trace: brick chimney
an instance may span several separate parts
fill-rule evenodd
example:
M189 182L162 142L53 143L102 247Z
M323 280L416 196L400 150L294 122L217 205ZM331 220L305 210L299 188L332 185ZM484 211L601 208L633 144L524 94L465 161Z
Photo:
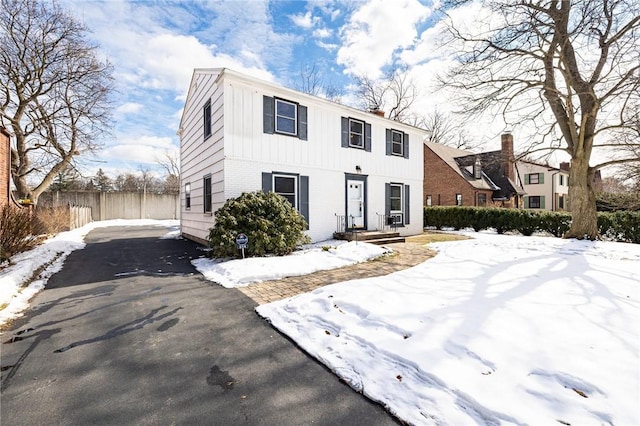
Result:
M560 169L568 172L570 169L570 163L568 162L561 162L559 166Z
M508 178L513 182L516 182L515 175L515 170L514 165L515 161L514 152L514 146L513 135L510 133L505 133L501 135L501 150L503 161L503 169L504 175Z
M378 108L373 108L369 110L371 111L370 112L378 116L382 117L386 116L385 115L384 111Z

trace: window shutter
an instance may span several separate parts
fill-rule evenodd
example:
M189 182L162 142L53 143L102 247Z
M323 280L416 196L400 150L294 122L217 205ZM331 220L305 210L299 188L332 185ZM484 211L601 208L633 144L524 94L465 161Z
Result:
M264 173L263 171L262 176L262 191L266 193L272 191L272 173Z
M275 101L273 97L263 96L263 133L273 134L275 131Z
M544 183L544 173L539 173L539 183L542 184Z
M299 198L300 212L305 219L307 223L307 229L309 229L309 176L300 176L299 179Z
M341 145L344 149L349 147L349 122L348 118L344 117L341 117Z
M409 157L409 135L406 133L404 133L403 138L403 157L408 159Z
M369 123L365 123L365 129L364 127L365 137L365 151L367 152L371 152L371 124Z
M298 129L299 139L303 140L307 140L307 106L298 105Z
M524 198L524 208L529 208L529 198L530 197L526 196Z
M385 187L385 215L390 215L391 203L390 197L391 195L391 191L390 184L386 182Z
M391 129L386 129L386 155L392 155L391 140Z
M404 186L405 190L405 196L404 217L404 222L407 226L410 222L410 188L409 184Z
M540 196L540 207L541 209L545 209L545 196Z
M525 184L529 184L530 182L530 176L529 174L525 174Z

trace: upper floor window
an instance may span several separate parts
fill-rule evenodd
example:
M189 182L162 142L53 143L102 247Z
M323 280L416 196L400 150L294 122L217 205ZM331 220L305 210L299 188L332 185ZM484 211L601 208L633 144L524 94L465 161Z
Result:
M364 121L346 117L341 117L341 146L345 148L355 148L362 149L368 152L371 152L371 124Z
M391 134L391 153L394 155L403 156L403 133L392 129Z
M302 140L307 140L307 107L291 101L267 96L263 96L263 129L264 133L274 134L274 133L297 137Z
M275 99L275 113L276 117L275 122L275 133L283 133L291 135L297 135L297 105L291 102L278 99Z
M204 106L203 109L203 115L204 133L204 137L205 139L211 136L212 132L212 127L211 106L211 102L209 99Z
M400 131L393 129L386 129L386 155L390 155L402 157L409 158L409 135Z
M525 177L525 184L543 184L544 182L544 174L542 173L534 173L530 174L526 174Z
M359 120L349 119L349 146L364 149L364 122Z

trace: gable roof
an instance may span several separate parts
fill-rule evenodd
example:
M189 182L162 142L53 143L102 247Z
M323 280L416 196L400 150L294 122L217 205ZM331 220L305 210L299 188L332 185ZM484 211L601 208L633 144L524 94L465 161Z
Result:
M474 188L493 191L492 199L508 199L513 195L525 193L522 187L505 176L503 168L504 158L502 151L494 151L476 154L469 151L462 150L431 142L425 142L425 145L446 163L449 167L463 178ZM480 158L481 170L481 179L475 179L473 168L477 158Z

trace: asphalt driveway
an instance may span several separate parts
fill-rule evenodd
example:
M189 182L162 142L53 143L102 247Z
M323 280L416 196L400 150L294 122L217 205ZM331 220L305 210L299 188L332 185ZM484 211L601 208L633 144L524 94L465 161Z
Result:
M106 424L123 425L179 424L198 425L383 425L399 424L379 406L356 393L254 313L255 302L237 290L224 288L204 280L189 262L202 254L197 245L188 241L159 239L167 230L158 226L102 228L93 231L86 237L87 247L70 255L61 271L51 277L47 286L31 303L32 309L0 334L1 385L0 424L13 426L43 424L70 425Z

